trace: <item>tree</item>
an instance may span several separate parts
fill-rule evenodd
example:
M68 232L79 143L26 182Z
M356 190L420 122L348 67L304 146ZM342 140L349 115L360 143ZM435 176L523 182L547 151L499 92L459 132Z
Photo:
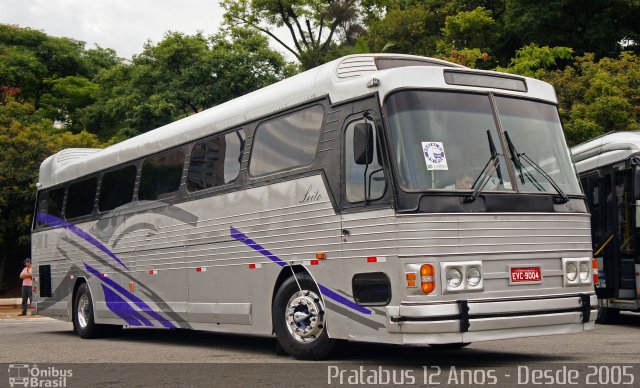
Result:
M494 43L495 37L494 29L495 23L490 11L482 7L479 7L471 11L462 11L452 16L447 16L445 20L445 25L442 31L442 39L444 45L458 50L469 48L477 48L483 51L489 51Z
M0 218L2 222L0 226L0 290L18 282L14 273L22 258L26 257L29 253L30 232L39 166L46 157L64 148L75 147L99 147L100 145L94 136L85 132L74 134L55 129L51 120L42 118L30 104L16 102L12 97L7 97L4 104L0 105Z
M552 84L557 92L560 113L568 143L574 145L611 131L636 131L640 130L640 57L632 52L623 52L616 58L603 58L597 61L595 54L591 53L575 58L574 62L566 66L558 66L557 62L570 59L573 50L566 47L542 47L532 44L519 49L509 68L497 68L501 71L536 77Z
M417 4L402 8L391 8L382 19L370 21L367 40L369 46L373 52L393 52L417 55L435 56L441 25L439 16L431 11L423 4Z
M260 32L272 38L298 59L305 70L315 67L336 57L336 52L341 45L355 45L356 39L363 31L358 17L358 0L224 0L220 2L225 10L225 23L229 26L243 25ZM278 37L274 30L273 26L286 28L292 40L291 45Z
M640 2L633 0L553 0L544 2L524 0L504 0L505 8L503 23L503 43L502 52L508 55L518 48L530 43L535 43L541 46L551 45L572 47L579 56L587 52L594 52L598 58L607 56L615 58L622 49L640 51L640 30L637 23L640 18ZM629 47L622 47L620 43L626 41Z
M92 81L100 72L115 65L120 62L113 50L97 47L86 51L83 42L65 38L50 37L42 32L28 28L0 24L0 88L10 91L16 101L29 103L38 111L42 109L40 115L57 121L66 128L77 133L84 129L77 112L95 101L96 86Z
M538 78L543 78L547 75L547 71L557 69L567 64L569 60L573 59L573 49L568 47L551 47L547 46L541 47L533 43L523 47L516 51L515 57L510 60L509 67L505 68L497 67L496 70L501 71ZM560 62L564 62L562 65Z
M280 54L270 49L266 38L251 30L234 27L208 38L202 34L190 35L174 32L167 33L162 41L156 44L147 43L142 53L133 57L130 64L122 63L104 72L95 79L98 89L96 103L86 107L82 112L84 126L90 128L104 140L114 137L111 141L118 141L153 129L263 87L283 78L292 71Z
M611 131L640 131L640 60L640 56L630 52L623 52L616 58L603 58L597 61L594 53L589 53L577 58L574 65L565 69L551 72L544 79L553 84L558 94L561 116L568 142L572 145L577 144Z

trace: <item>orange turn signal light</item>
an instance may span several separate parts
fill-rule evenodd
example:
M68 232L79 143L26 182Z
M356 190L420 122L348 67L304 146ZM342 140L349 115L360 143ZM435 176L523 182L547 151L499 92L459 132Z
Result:
M599 281L599 279L598 264L597 259L593 258L592 260L593 278L594 285L598 285Z
M417 273L413 272L406 272L405 275L407 286L408 287L417 287L417 282L416 284L417 278Z
M435 289L435 270L433 265L429 264L425 264L420 267L421 287L423 293L428 294L432 293Z
M321 260L323 260L327 258L327 256L325 252L316 252L316 259Z

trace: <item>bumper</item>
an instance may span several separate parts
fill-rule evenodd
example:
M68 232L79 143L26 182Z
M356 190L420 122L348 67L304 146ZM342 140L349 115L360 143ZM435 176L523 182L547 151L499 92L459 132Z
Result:
M387 307L386 329L391 333L401 333L405 344L428 344L464 342L473 342L520 337L582 332L594 328L597 314L597 298L594 292L581 294L523 299L477 300L460 300L448 303L416 304Z

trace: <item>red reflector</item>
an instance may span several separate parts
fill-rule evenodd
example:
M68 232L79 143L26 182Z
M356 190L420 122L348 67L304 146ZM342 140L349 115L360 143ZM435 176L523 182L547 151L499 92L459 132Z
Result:
M319 260L311 260L310 263L312 265L317 265L319 264Z
M367 262L372 263L378 262L377 261L377 257L367 257Z
M249 267L250 269L254 269L256 268L256 264L252 264L254 263L250 264L249 263Z

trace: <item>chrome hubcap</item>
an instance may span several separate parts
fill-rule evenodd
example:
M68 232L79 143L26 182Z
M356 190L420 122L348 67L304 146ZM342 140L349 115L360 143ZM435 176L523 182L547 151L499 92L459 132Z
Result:
M85 328L88 324L90 311L89 300L87 294L82 294L78 301L77 312L78 322L81 328Z
M285 311L285 317L287 324L287 328L292 337L298 341L304 343L310 343L317 339L324 329L324 308L318 295L310 291L299 291L290 298Z

